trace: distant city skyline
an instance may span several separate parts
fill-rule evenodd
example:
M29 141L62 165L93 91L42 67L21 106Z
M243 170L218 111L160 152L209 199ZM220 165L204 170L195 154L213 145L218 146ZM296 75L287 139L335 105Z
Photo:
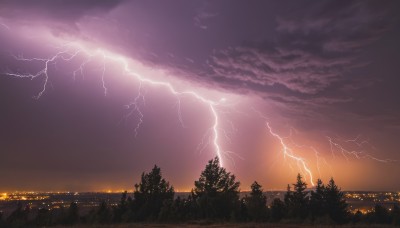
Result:
M190 191L209 160L218 156L221 166L237 176L243 190L248 190L255 179L266 190L284 190L288 184L294 183L297 173L302 174L310 189L320 177L326 184L332 176L343 190L399 191L400 155L400 105L399 101L400 45L400 4L396 1L250 1L150 1L104 0L98 1L4 0L0 5L0 192L21 191L100 191L133 189L143 172L148 172L155 165L160 166L164 177L179 191Z

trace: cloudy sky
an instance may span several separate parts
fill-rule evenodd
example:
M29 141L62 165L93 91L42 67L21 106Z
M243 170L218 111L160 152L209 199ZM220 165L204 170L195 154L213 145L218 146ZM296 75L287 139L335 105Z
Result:
M318 177L326 181L332 176L344 190L399 190L400 155L399 151L400 119L399 91L400 55L400 4L396 1L182 1L174 0L162 1L92 0L78 1L56 0L2 0L0 7L0 191L25 190L62 190L79 191L132 189L142 171L149 171L155 163L160 166L165 177L180 191L190 190L209 158L219 157L222 165L237 176L246 191L255 179L267 189L284 189L287 183L292 183L297 173L301 173L311 187Z

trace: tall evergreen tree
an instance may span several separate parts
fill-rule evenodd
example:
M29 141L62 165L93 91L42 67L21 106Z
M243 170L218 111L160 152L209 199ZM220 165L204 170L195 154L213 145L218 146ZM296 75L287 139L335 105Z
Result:
M292 213L293 207L293 192L292 192L290 184L287 185L287 190L284 196L285 214L286 217L293 217L293 211Z
M140 184L135 184L134 199L132 203L133 212L137 215L136 220L157 219L160 211L163 206L165 200L173 201L174 197L174 189L162 176L160 167L154 166L150 173L142 173L141 180Z
M261 221L266 220L267 216L267 199L263 192L262 186L260 185L255 181L251 186L251 191L250 196L245 198L247 209L248 214L251 220L257 221Z
M308 211L308 206L309 198L306 191L307 185L302 179L302 177L299 173L297 176L297 181L294 185L293 183L294 190L292 200L292 205L293 209L292 209L294 217L303 219L307 217Z
M325 197L324 198L325 187L321 179L318 179L317 182L316 190L311 192L310 203L310 211L311 217L314 221L315 218L323 216L326 212Z
M240 207L239 196L239 190L240 182L236 182L236 177L219 165L219 160L217 156L214 159L210 160L202 172L198 181L195 181L195 187L192 191L192 195L198 207L198 215L200 218L223 219L228 219L234 214L237 208Z
M346 222L348 221L349 213L347 210L347 206L348 206L344 198L344 194L336 184L333 178L331 178L328 184L325 189L325 193L324 193L326 201L327 208L327 212L331 218L333 220L337 223L341 224Z

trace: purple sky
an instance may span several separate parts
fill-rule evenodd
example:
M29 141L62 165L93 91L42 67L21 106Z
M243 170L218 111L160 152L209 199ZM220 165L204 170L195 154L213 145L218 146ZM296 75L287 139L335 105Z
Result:
M303 173L309 185L319 177L326 181L332 176L344 190L398 190L400 131L399 79L400 39L400 4L396 1L131 1L5 0L0 3L0 191L27 190L64 190L77 191L133 189L142 172L150 170L154 164L160 165L164 175L178 191L189 190L209 159L219 155L224 167L236 174L245 191L255 179L267 189L284 189L287 183L293 182L297 173ZM47 66L47 78L44 73L32 78L20 78L34 75L46 68L46 59L51 60Z

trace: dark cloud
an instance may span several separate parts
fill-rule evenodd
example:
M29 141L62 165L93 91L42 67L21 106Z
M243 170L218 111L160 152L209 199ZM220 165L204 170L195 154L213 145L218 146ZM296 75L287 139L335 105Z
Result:
M86 0L80 1L58 0L37 0L33 1L25 0L4 0L0 2L0 16L5 17L21 19L21 17L26 19L45 18L48 20L71 20L75 21L88 13L93 12L99 13L106 12L120 4L124 0Z
M307 94L315 94L325 89L340 76L344 68L351 65L352 59L348 57L327 57L305 50L283 47L266 50L260 48L244 47L238 47L226 51L220 52L212 58L210 66L218 77L224 77L236 81L241 84L244 83L249 84L250 90L253 84L257 84L265 87L277 85L283 85L288 89L297 92Z
M255 89L259 92L269 91L268 87L280 85L293 92L304 94L318 94L324 91L340 82L344 85L348 82L355 80L348 75L353 68L363 67L368 63L363 60L357 59L362 51L375 41L381 38L390 27L388 17L382 17L388 10L374 8L368 2L352 1L338 4L326 1L318 4L313 3L310 7L305 7L288 15L280 15L276 17L276 37L272 40L261 42L248 42L249 44L218 51L213 56L209 64L217 78L221 77L234 82L240 87L244 84L250 89Z

